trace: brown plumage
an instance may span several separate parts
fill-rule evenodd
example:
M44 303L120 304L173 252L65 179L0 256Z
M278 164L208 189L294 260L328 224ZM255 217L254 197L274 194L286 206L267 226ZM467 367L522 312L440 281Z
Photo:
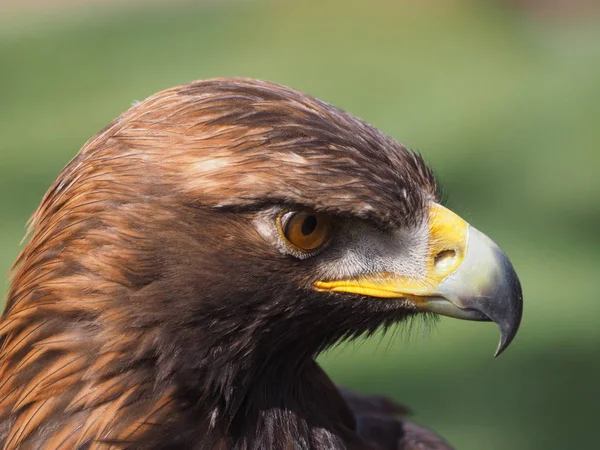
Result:
M262 221L279 208L309 207L345 222L383 231L419 224L428 203L437 199L435 179L421 158L364 122L311 97L277 85L251 80L208 80L163 91L132 107L84 145L78 155L66 166L43 199L30 224L30 238L17 261L0 328L0 442L3 449L127 449L448 448L427 431L399 420L404 411L386 401L341 394L313 360L319 352L338 341L373 332L417 313L403 298L377 302L367 297L318 292L309 286L329 271L327 251L312 258L297 258L270 242L260 230Z

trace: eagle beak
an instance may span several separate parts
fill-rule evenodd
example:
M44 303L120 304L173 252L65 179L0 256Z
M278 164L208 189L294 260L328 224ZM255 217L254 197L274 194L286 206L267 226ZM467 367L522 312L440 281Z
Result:
M495 356L503 352L512 341L518 330L522 315L522 291L519 279L507 255L488 237L472 226L468 226L467 251L463 261L458 268L446 277L429 296L424 298L424 309L439 314L470 320L491 320L497 324L502 335Z
M488 237L470 225L453 212L438 204L433 204L429 209L427 253L422 276L411 277L389 272L374 273L350 280L318 281L313 286L316 291L344 292L382 298L404 298L411 302L416 309L462 319L495 322L500 329L501 337L495 356L503 352L515 337L520 324L522 313L522 290L517 274L505 253Z

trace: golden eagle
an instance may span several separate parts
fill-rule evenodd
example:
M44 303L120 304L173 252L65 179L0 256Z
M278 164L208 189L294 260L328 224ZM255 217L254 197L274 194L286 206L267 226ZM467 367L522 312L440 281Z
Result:
M363 121L308 95L272 83L243 79L213 79L165 90L132 107L91 139L57 177L30 222L29 240L17 261L0 326L0 444L4 450L54 449L447 449L449 445L429 431L403 420L404 409L382 398L364 397L338 389L316 363L315 356L333 344L365 335L423 313L497 322L502 333L498 353L511 342L519 326L522 310L521 284L505 254L487 237L440 204L436 179L421 157Z

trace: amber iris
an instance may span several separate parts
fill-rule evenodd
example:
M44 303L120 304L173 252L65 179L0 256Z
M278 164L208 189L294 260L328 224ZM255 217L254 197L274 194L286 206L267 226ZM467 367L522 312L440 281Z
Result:
M300 211L288 211L279 216L279 222L280 231L287 242L294 249L307 253L315 251L324 245L329 239L331 232L331 219L329 215L310 210L302 210Z

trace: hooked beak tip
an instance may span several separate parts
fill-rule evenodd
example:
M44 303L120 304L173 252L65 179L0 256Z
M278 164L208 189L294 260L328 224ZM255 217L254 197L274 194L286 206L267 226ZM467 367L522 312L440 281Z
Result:
M501 336L499 344L494 356L495 358L502 354L512 342L516 335L519 329L522 315L522 294L519 286L518 300L514 303L518 306L516 311L512 311L506 318L505 320L499 320L497 323L501 333Z

